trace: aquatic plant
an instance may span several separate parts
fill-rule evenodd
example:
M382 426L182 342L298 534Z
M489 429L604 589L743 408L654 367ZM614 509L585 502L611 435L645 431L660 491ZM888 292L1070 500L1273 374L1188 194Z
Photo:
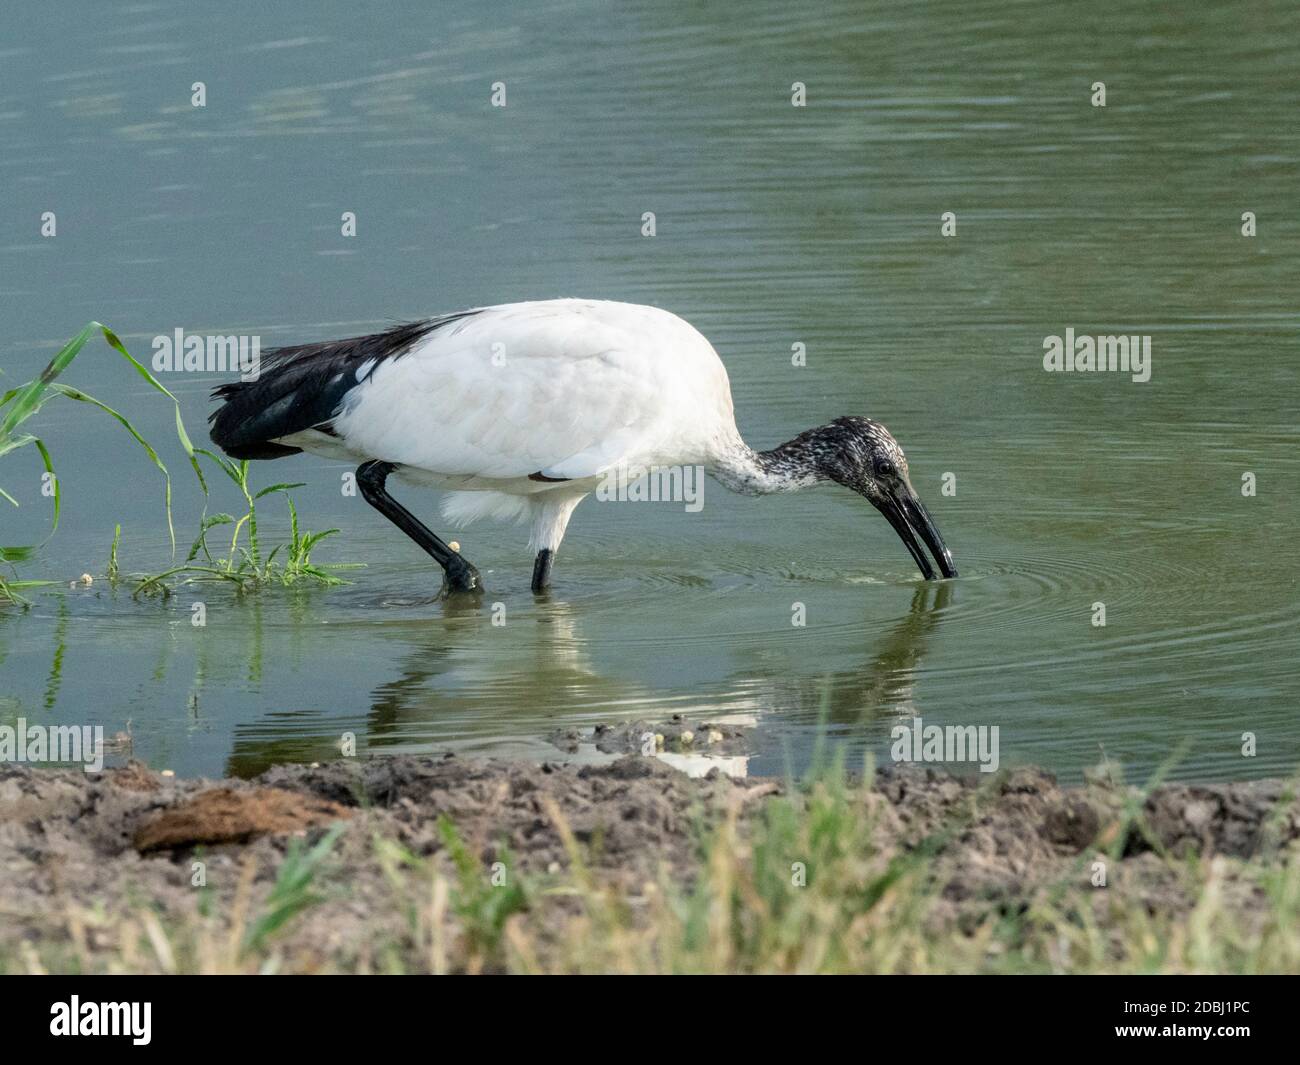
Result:
M62 506L62 493L50 450L42 438L19 430L52 398L61 397L97 408L120 424L139 445L164 477L167 527L173 557L176 543L172 511L172 484L169 471L156 450L125 415L93 396L58 380L96 332L154 389L173 401L177 436L207 500L209 490L198 459L200 455L211 461L240 489L248 509L240 519L225 513L201 516L199 532L183 564L140 579L134 593L171 593L170 579L180 578L179 583L207 579L231 582L242 590L268 583L288 585L305 579L332 586L343 582L330 571L356 567L344 565L323 566L312 562L311 553L321 541L337 532L336 528L316 533L300 530L297 512L288 492L301 484L274 484L253 493L248 484L248 462L236 463L192 444L182 418L178 399L132 356L114 332L99 322L90 322L58 352L37 378L0 395L0 456L28 447L37 450L52 487L53 515L50 531L40 544L0 546L0 604L27 604L21 590L55 583L47 580L18 580L16 566L29 561L58 528ZM276 493L284 494L290 521L290 540L274 547L263 559L257 521L256 501ZM208 534L224 524L234 526L228 557L214 558L208 547ZM122 579L117 558L122 528L117 524L110 552L107 577L112 584ZM0 486L0 497L14 506L20 505L12 494Z
M239 519L228 512L201 516L199 532L183 564L140 579L132 595L160 593L167 596L180 584L205 581L228 582L242 591L266 584L290 585L305 580L329 586L345 583L332 570L359 568L359 564L320 565L311 561L312 550L324 539L339 532L337 528L314 532L300 530L297 511L289 492L304 483L277 483L255 491L248 484L249 461L236 462L204 449L195 452L212 461L241 492L247 509ZM276 545L263 559L256 502L274 494L284 495L290 522L290 540ZM209 548L208 539L213 530L223 526L232 526L228 555L221 557L214 556Z
M57 379L71 364L96 331L154 389L169 398L174 405L177 436L201 484L203 479L194 449L184 425L178 399L131 355L116 334L99 322L90 322L58 352L38 377L0 396L0 456L31 446L38 452L53 489L53 519L46 543L58 528L62 502L61 491L50 450L40 437L20 431L21 426L36 414L52 398L61 397L97 408L119 423L140 446L163 475L166 488L165 503L168 529L173 551L175 544L171 507L172 490L170 474L155 449L123 414L88 393L61 383ZM0 602L24 603L18 590L52 582L15 579L0 573ZM0 566L6 566L12 574L17 563L29 561L41 545L0 546ZM20 504L12 494L0 486L0 497L16 507Z

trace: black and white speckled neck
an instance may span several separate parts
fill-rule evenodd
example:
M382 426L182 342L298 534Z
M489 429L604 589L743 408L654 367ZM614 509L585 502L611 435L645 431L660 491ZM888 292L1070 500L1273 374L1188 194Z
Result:
M717 480L730 490L746 495L759 495L796 490L828 481L834 481L861 491L869 491L873 484L873 461L883 456L906 474L906 460L900 447L883 425L863 417L845 416L829 424L810 429L770 450L756 451L739 440L733 442L716 457L710 471Z

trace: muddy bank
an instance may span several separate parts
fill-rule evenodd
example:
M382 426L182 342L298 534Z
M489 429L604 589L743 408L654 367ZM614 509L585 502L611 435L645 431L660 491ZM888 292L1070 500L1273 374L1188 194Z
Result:
M412 756L274 768L253 780L183 780L162 776L136 763L100 774L0 765L0 961L5 969L116 966L128 947L145 968L167 965L123 935L153 935L150 914L167 929L199 920L225 928L265 903L293 840L317 841L334 823L345 826L313 888L313 902L277 933L278 966L299 970L374 968L379 943L400 954L412 942L410 900L395 888L395 869L421 859L452 872L445 818L488 880L495 862L505 878L561 876L570 872L575 839L588 876L624 895L633 909L655 881L689 886L702 869L703 841L729 810L742 840L775 801L806 801L775 780L730 778L717 772L693 780L652 757L629 755L606 765L579 766ZM1107 899L1158 914L1184 912L1194 903L1171 871L1177 858L1191 853L1274 864L1291 852L1300 833L1300 810L1280 781L1163 786L1148 797L1102 782L1062 790L1047 773L1024 769L977 781L909 767L884 769L870 786L853 786L849 801L871 818L871 847L885 861L924 845L933 903L927 919L938 935L961 936L990 913L1015 913L1052 884L1089 884L1096 860L1105 860ZM1268 906L1263 892L1232 865L1220 885L1229 906L1247 918ZM573 899L539 894L531 905L551 923L574 913ZM178 969L203 962L172 958Z

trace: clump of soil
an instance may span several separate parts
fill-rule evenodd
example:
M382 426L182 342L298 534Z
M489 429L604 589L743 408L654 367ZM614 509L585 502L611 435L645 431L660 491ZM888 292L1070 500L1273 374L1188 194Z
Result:
M188 848L206 844L242 843L262 835L277 833L302 833L309 828L326 826L337 820L351 818L351 811L336 802L274 788L261 788L240 791L225 787L204 791L152 817L137 830L133 839L136 849L142 853L163 849Z

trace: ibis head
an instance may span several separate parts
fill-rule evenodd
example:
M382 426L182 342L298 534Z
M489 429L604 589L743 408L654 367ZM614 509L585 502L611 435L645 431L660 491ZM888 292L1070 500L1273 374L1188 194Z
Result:
M935 571L917 539L928 548L944 578L957 577L951 554L931 516L910 482L907 459L901 447L884 425L865 417L847 416L811 432L810 449L820 474L866 498L888 521L905 545L925 578L932 579Z

